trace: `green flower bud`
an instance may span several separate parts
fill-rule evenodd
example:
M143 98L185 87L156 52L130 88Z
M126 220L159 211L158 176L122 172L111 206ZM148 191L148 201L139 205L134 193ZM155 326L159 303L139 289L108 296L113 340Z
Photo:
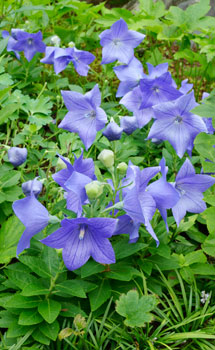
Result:
M96 199L97 198L102 194L103 190L103 185L98 181L92 181L92 182L87 184L85 187L86 192L89 199L92 200Z
M128 166L125 162L122 162L118 164L117 168L118 172L122 175L125 175L127 170Z
M107 149L103 150L99 155L98 158L102 163L105 167L110 168L114 165L114 153L110 150L105 150Z

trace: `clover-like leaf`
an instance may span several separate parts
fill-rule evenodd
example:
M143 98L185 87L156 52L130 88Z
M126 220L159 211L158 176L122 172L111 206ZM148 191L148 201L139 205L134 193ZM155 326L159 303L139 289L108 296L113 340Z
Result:
M143 327L145 323L151 321L153 316L150 311L154 309L157 303L156 297L152 295L148 296L143 296L139 298L139 293L135 290L131 290L126 294L122 294L119 299L116 303L116 311L122 316L126 317L124 322L126 326L133 327Z

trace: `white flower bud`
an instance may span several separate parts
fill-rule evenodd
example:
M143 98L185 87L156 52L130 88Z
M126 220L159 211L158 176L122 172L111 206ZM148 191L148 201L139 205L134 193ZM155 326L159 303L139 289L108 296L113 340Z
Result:
M127 170L128 166L125 162L122 162L118 164L117 168L118 172L122 175L125 175Z
M107 149L103 150L99 155L98 158L102 163L105 167L110 168L114 165L114 155L113 151L109 150L105 150Z
M96 199L97 198L102 194L103 190L103 185L98 181L92 181L92 182L87 184L85 187L86 192L89 199L92 200Z

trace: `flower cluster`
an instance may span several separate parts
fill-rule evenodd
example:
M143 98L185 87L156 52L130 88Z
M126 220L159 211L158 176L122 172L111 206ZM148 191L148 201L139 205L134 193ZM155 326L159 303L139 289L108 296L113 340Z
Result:
M57 249L62 248L65 265L71 270L79 268L91 257L101 264L110 264L115 262L115 255L109 238L121 234L129 234L131 244L136 242L139 236L139 228L143 224L158 246L159 241L150 223L157 209L160 213L168 230L167 211L171 210L177 226L188 212L199 213L205 210L206 206L202 193L215 183L215 179L208 175L196 174L190 159L186 159L175 178L175 182L167 182L168 167L163 157L158 166L141 169L130 162L117 164L114 170L114 152L104 149L97 158L110 174L112 178L100 183L96 177L93 159L83 159L83 151L72 165L69 160L60 155L59 156L65 167L53 175L53 179L63 189L67 208L77 216L73 219L66 217L61 221L61 227L49 236L41 240L43 244ZM142 128L153 119L154 120L148 135L148 139L163 141L167 140L174 148L178 156L182 158L186 151L191 156L195 137L201 132L213 133L212 125L199 116L192 113L192 109L197 105L191 85L185 80L178 89L168 69L168 63L162 63L155 67L147 63L148 74L145 73L142 64L134 56L134 50L144 39L145 35L128 29L126 22L122 18L112 25L110 29L103 31L100 35L102 50L102 64L120 61L113 69L120 83L115 97L123 97L120 101L134 116L122 116L119 126L113 118L107 125L108 117L101 107L101 94L97 83L92 90L84 94L72 91L61 91L68 112L58 127L78 134L87 151L94 142L98 131L103 130L103 135L111 141L120 139L123 132L130 134L138 128ZM9 36L7 51L13 51L19 59L19 51L23 51L29 62L37 52L45 52L45 57L40 61L47 64L53 64L56 74L64 70L71 61L79 75L87 76L89 65L95 58L90 52L82 51L73 47L63 48L47 46L42 42L42 33L30 34L19 29L13 29L10 34L4 30L3 37ZM30 246L30 239L48 225L58 219L50 216L47 210L37 199L42 189L42 183L36 179L22 185L25 198L15 201L13 205L14 212L26 227L17 247L17 255ZM27 155L26 151L19 149L19 159L11 148L10 161L16 166L22 164ZM105 202L105 187L113 196L101 211L99 206L100 198ZM159 176L153 183L152 180L155 176Z

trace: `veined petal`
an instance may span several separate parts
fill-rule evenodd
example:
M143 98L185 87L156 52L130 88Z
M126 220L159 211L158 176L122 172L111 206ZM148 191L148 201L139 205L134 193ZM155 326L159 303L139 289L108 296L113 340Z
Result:
M82 94L78 92L72 91L65 91L61 90L61 93L64 100L64 102L68 110L74 112L72 113L76 112L83 115L85 113L87 113L93 109L92 105L90 103L86 97Z

